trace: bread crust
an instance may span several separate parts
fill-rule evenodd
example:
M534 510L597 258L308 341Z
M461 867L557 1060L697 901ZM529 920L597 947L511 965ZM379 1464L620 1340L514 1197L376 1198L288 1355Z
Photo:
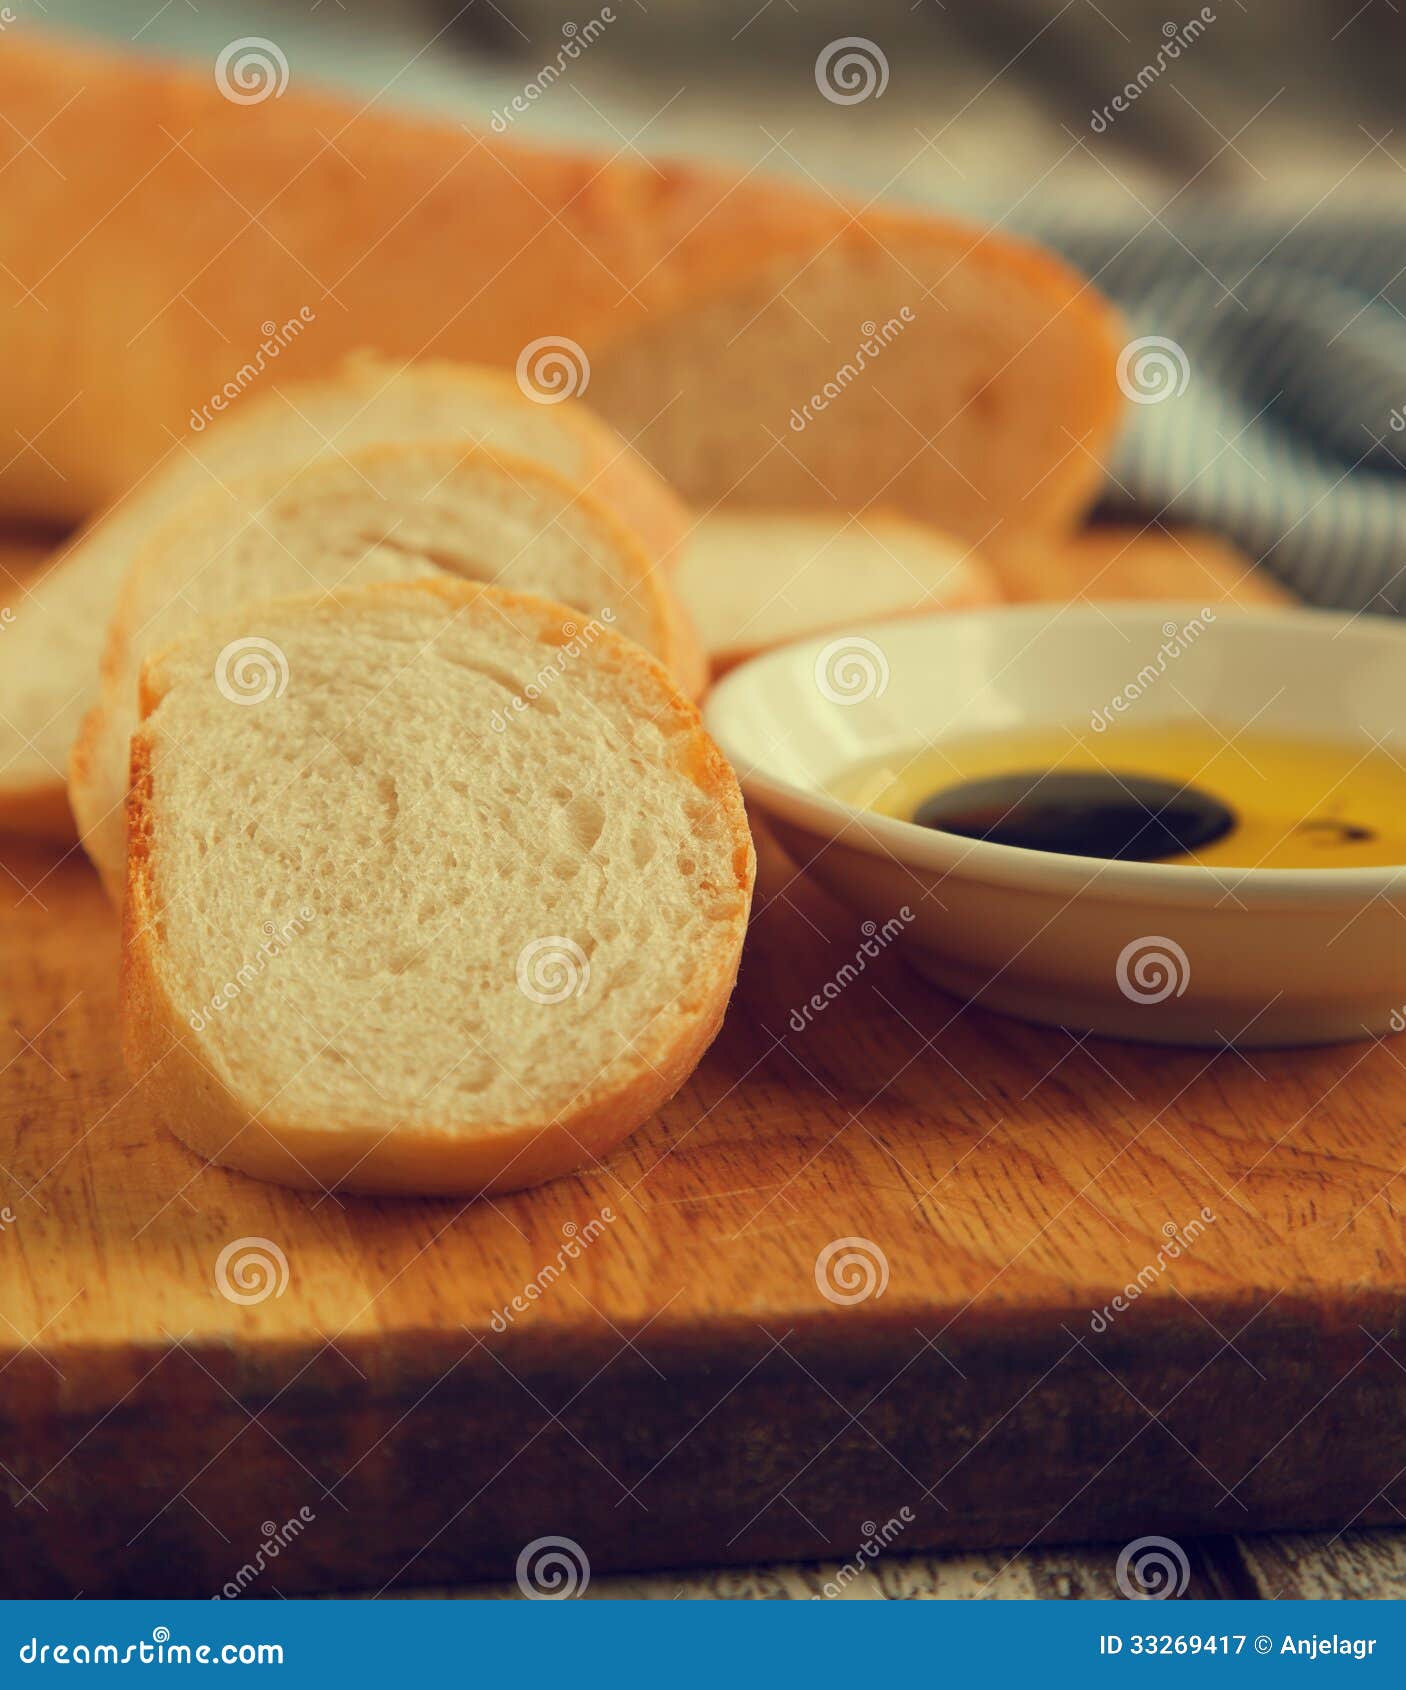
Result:
M588 401L570 398L552 402L551 415L579 444L582 470L572 479L579 489L607 506L632 528L652 560L668 570L675 563L692 524L691 512L674 491L622 437L590 408ZM516 378L498 369L479 364L438 359L414 361L415 380L455 386L469 385L496 392L507 406L518 404L525 396ZM393 372L411 367L405 360L391 360L368 348L361 348L345 357L335 378L373 389L383 384Z
M163 892L153 804L155 736L148 723L133 737L121 994L123 1050L129 1069L163 1122L196 1153L214 1163L286 1185L370 1194L472 1194L521 1189L604 1157L685 1083L720 1027L737 974L755 875L755 856L741 796L733 771L704 730L698 713L657 661L607 630L591 648L628 680L652 715L671 714L687 734L680 751L695 785L723 811L733 843L731 861L741 902L720 959L694 982L687 1015L673 1014L668 1039L644 1037L639 1062L622 1083L589 1086L565 1118L522 1124L430 1128L399 1123L387 1130L253 1110L201 1059L198 1036L185 1025L164 986L161 967ZM460 580L374 586L341 596L349 605L380 595L433 595L457 611L485 594L508 614L535 621L548 642L559 643L565 606ZM142 713L148 719L165 694L159 656L143 672Z
M905 210L861 208L763 176L546 149L313 91L297 77L281 96L247 108L223 98L209 69L96 51L16 29L0 54L0 103L13 127L0 133L7 202L0 226L0 302L14 303L0 416L32 437L43 427L46 462L30 453L6 475L4 508L81 517L128 485L170 446L168 431L224 387L251 349L251 316L282 325L307 307L316 320L277 353L277 380L322 371L367 342L396 357L451 357L510 367L536 338L575 342L591 365L648 326L740 286L781 260L900 247L922 286L961 264L1020 281L1047 303L1046 320L1084 348L1079 377L1061 397L1072 437L1098 458L1116 409L1114 317L1095 292L1059 259L1008 236ZM1040 515L1066 523L1096 486L1097 466L1073 447L1040 483ZM76 332L85 348L83 389L56 418L54 390ZM227 183L260 212L257 224L229 233ZM44 127L43 158L22 139ZM590 404L592 381L583 369L576 391Z

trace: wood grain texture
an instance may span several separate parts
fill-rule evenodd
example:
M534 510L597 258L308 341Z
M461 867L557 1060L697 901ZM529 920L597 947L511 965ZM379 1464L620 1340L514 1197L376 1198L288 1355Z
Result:
M510 1580L522 1546L547 1534L574 1538L597 1571L854 1557L868 1523L904 1522L889 1553L996 1546L994 1579L1024 1545L1391 1520L1406 1459L1406 1354L1398 1340L1406 1260L1395 1202L1406 1069L1391 1043L1239 1057L1086 1041L971 1010L922 986L888 953L800 1035L787 1017L854 955L860 934L768 848L742 980L722 1037L679 1097L604 1166L520 1196L469 1205L311 1198L203 1166L155 1127L117 1059L115 924L80 860L12 845L0 852L0 1258L0 1481L12 1508L0 1545L0 1575L11 1594L212 1594L250 1567L249 1594ZM287 1266L280 1294L236 1302L216 1286L220 1252L246 1239ZM888 1277L881 1295L839 1303L821 1292L823 1251L854 1238ZM1151 1277L1170 1228L1185 1228L1205 1205L1218 1218ZM1101 1331L1090 1316L1142 1273L1142 1293ZM259 1547L304 1508L312 1517L275 1558Z
M589 1599L678 1600L981 1600L1084 1600L1120 1598L1116 1548L1095 1545L1027 1549L1014 1555L997 1552L905 1555L895 1549L855 1576L845 1576L840 1562L685 1570L680 1572L594 1577L582 1593ZM1249 1538L1188 1539L1179 1546L1186 1556L1188 1575L1180 1597L1187 1600L1398 1599L1406 1594L1406 1533L1398 1529L1323 1534L1275 1533ZM515 1583L391 1592L404 1600L519 1599L523 1592Z
M1115 1579L1116 1551L1096 1547L1088 1549L1031 1550L1013 1558L996 1553L942 1556L887 1554L856 1573L837 1561L645 1575L618 1575L593 1578L583 1593L589 1599L670 1600L828 1600L1111 1599L1118 1595ZM422 1591L404 1594L427 1598L519 1599L522 1593L516 1583L457 1590ZM1204 1581L1198 1581L1195 1594L1211 1594Z
M1242 1540L1238 1548L1257 1595L1267 1600L1355 1599L1394 1600L1406 1599L1406 1533L1398 1529L1306 1534L1279 1534Z

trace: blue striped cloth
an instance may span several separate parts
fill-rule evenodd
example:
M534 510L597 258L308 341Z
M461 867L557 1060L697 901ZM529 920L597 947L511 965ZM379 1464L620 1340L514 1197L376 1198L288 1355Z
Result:
M1021 229L1061 251L1115 301L1125 315L1130 343L1120 367L1120 383L1133 399L1114 460L1104 510L1203 526L1226 534L1311 604L1401 613L1406 597L1406 218L1330 215L1270 219L1232 205L1147 225L1077 220L1048 212L1021 220Z

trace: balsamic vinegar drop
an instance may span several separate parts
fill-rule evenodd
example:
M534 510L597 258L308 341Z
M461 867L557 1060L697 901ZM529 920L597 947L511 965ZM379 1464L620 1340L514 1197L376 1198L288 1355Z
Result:
M920 825L1026 849L1085 856L1150 861L1194 853L1228 834L1237 825L1233 810L1216 798L1173 782L1126 772L1075 772L1052 769L960 782L919 803L911 818Z

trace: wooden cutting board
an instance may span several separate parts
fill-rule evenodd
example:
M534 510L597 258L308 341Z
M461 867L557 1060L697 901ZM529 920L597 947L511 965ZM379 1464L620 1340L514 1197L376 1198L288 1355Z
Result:
M725 1031L688 1087L606 1165L519 1196L472 1204L314 1199L205 1167L155 1127L118 1061L115 924L81 858L12 843L0 852L0 1474L10 1508L0 1540L0 1578L8 1595L282 1593L510 1577L523 1546L544 1536L570 1537L596 1570L854 1554L874 1526L900 1549L1342 1525L1397 1517L1406 1458L1406 1357L1397 1336L1406 1289L1406 1243L1395 1205L1406 1137L1406 1053L1389 1042L1285 1053L1174 1052L1033 1029L942 997L885 954L800 1033L789 1015L853 958L864 936L765 843L754 930ZM1064 555L1008 565L1023 593L1182 593L1208 602L1269 595L1222 549L1177 539L1150 573L1143 548L1101 535Z

